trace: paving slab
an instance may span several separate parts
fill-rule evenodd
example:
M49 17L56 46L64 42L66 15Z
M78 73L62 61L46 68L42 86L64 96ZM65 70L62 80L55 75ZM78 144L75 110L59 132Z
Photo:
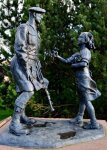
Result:
M106 121L102 120L98 120L101 125L99 132L97 131L98 134L97 135L95 130L84 131L82 128L75 127L71 124L69 119L52 119L40 118L36 118L37 122L38 122L36 126L32 128L32 134L33 138L30 136L31 141L34 140L35 142L35 137L37 137L36 140L36 146L37 146L37 138L39 142L39 144L44 141L45 144L42 145L42 148L50 150L55 150L56 147L58 150L99 150L107 150L107 137L105 133L107 132L105 132L107 129L107 125ZM23 145L21 146L25 148L19 148L20 146L21 145L13 142L16 141L21 138L11 135L11 141L14 136L14 140L9 143L17 144L15 145L18 147L3 146L4 144L0 146L0 150L25 150L26 145ZM5 130L9 135L8 131L8 127L10 122L10 117L4 121L4 125L0 128L0 142L2 137L3 140L3 134L2 134ZM28 144L29 141L28 138L26 142L26 137L22 137L22 139L25 139L25 141L24 143ZM31 145L26 148L29 149L33 150L31 147L33 146ZM50 134L46 135L47 131L47 129ZM39 150L40 150L40 147L39 147L35 147L35 149L39 148ZM51 140L51 145L50 147L49 142ZM40 136L41 134L45 136ZM6 141L8 141L8 138L6 137L7 138ZM58 143L56 144L56 146L54 142ZM79 139L77 137L78 135ZM59 147L61 147L61 148L57 148ZM104 128L101 127L103 126ZM68 145L70 146L65 146ZM5 121L7 120L7 122ZM87 121L86 119L85 121ZM78 134L77 132L78 130ZM56 142L55 140L56 138ZM3 122L2 123L3 125ZM104 138L101 138L102 137ZM100 138L102 139L99 139ZM95 140L96 139L98 140ZM71 145L72 144L74 145Z

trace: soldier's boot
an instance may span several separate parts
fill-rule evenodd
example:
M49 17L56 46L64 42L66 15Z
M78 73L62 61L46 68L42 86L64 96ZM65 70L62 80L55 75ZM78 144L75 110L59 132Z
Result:
M20 122L27 125L34 125L37 121L35 119L27 117L25 113L25 109L24 108L21 116L20 121Z
M77 125L81 127L83 126L83 114L78 113L76 117L74 119L73 117L73 122Z
M25 128L23 128L25 127L21 124L20 119L23 109L19 107L15 106L13 117L11 123L9 127L9 132L18 136L22 135L26 135L29 134L29 130Z

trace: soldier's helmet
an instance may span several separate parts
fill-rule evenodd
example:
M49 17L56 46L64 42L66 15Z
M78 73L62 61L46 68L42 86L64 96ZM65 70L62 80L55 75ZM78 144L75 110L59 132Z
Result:
M93 33L87 32L83 32L79 35L78 39L78 43L79 45L86 44L86 47L90 49L95 49L94 42L94 38L92 34Z
M33 7L29 8L29 11L38 13L42 13L41 14L46 12L46 10L42 8L38 7Z

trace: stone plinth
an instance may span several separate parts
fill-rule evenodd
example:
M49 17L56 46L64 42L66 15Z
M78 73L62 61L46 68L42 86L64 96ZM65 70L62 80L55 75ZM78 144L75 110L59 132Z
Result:
M4 120L4 124L2 121L1 123L2 125L0 129L0 145L4 145L8 146L24 148L46 148L58 148L63 147L69 145L85 142L92 141L98 139L105 136L105 130L101 124L100 123L100 128L96 130L87 130L80 127L76 126L71 122L70 123L70 119L50 119L34 118L38 121L36 123L33 127L29 127L30 133L30 135L16 136L12 134L9 133L9 128L10 118L6 119L8 120Z

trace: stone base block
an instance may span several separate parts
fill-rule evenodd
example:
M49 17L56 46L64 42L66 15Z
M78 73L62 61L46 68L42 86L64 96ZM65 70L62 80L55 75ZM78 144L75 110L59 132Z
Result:
M0 145L4 145L8 146L24 148L34 148L38 149L43 148L59 148L73 144L74 144L91 141L98 139L99 139L105 136L105 130L101 124L99 129L89 130L84 129L81 127L76 126L72 121L71 123L71 119L51 119L35 118L37 121L35 125L31 127L25 126L30 130L30 134L28 135L16 136L10 133L9 134L9 130L10 118L7 119L3 121L5 122L1 122L0 135ZM88 121L84 120L84 124L85 123Z

